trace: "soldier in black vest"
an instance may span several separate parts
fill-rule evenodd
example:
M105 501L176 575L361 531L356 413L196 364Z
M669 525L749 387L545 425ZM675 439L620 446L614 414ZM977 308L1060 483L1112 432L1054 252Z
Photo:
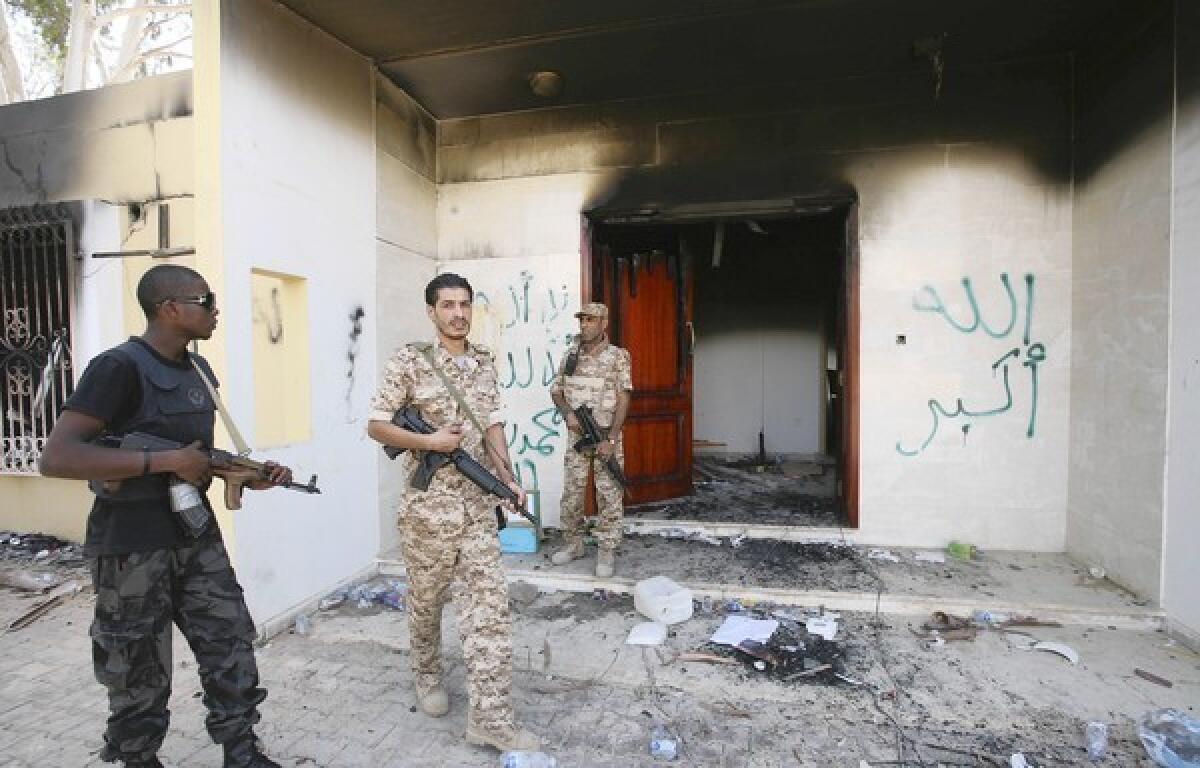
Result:
M148 320L145 333L99 355L89 364L47 440L40 463L43 475L89 480L97 496L88 519L85 544L97 599L91 633L96 678L108 689L110 710L101 759L141 768L162 767L156 755L168 728L172 667L172 622L179 627L195 654L208 711L206 725L213 740L223 745L225 768L280 768L261 753L253 728L266 691L260 687L253 647L255 629L204 491L211 481L215 403L200 371L215 388L216 382L206 360L186 349L191 341L211 338L218 314L214 295L200 274L179 265L160 265L148 270L137 286L137 298ZM187 445L177 451L139 452L98 445L97 437L144 432ZM209 511L206 529L186 531L172 510L171 495L182 487L181 480L200 491L192 499ZM250 487L265 488L291 481L291 470L269 461L269 479ZM106 490L104 481L121 481L117 490Z

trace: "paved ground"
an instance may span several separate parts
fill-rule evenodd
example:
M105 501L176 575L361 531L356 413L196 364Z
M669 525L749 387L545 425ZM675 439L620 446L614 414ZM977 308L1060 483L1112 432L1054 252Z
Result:
M1200 706L1200 658L1157 633L1077 627L1031 629L1038 637L1069 642L1083 657L1076 667L1056 655L1018 650L1001 632L986 632L973 641L928 648L908 630L920 618L845 615L846 672L866 686L781 683L746 667L678 661L677 653L700 647L723 617L703 614L675 627L664 649L642 650L622 642L638 619L628 598L557 593L527 594L516 606L517 705L521 718L542 736L563 767L637 767L666 764L648 756L648 736L655 723L667 724L681 739L681 757L674 765L732 767L902 765L1006 765L1011 752L1021 750L1048 765L1083 764L1082 727L1089 718L1113 724L1111 766L1149 765L1135 737L1134 717L1159 706ZM499 766L497 753L465 745L462 667L454 621L446 622L452 714L436 721L413 712L403 615L375 607L364 612L345 606L316 616L309 635L281 634L260 650L260 665L269 691L261 733L270 750L285 766L430 766ZM25 628L0 636L0 766L96 766L105 706L102 692L91 676L87 632L93 598L85 591ZM219 766L220 751L207 740L193 663L181 640L177 644L173 725L162 754L168 766ZM23 593L0 589L0 619L5 625L35 601ZM1168 689L1134 676L1137 666L1174 681Z

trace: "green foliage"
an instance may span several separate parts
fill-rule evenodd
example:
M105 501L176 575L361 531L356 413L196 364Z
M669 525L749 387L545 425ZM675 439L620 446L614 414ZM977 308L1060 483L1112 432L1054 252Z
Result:
M29 17L46 47L47 52L56 65L61 66L66 53L72 6L71 0L6 0L7 5ZM122 5L122 0L96 0L95 5L97 12L103 12Z
M30 18L43 41L49 54L56 63L61 63L65 56L71 11L71 4L69 0L7 0L7 4Z

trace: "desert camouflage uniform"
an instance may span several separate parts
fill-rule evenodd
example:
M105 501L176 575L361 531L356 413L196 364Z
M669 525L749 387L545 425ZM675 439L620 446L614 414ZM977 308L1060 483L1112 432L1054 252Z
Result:
M512 671L512 635L506 583L500 558L495 511L497 499L485 493L450 465L439 468L425 492L408 486L399 510L400 543L409 581L407 607L411 641L411 663L418 697L440 684L442 669L440 646L442 611L453 582L460 615L460 632L467 673L470 722L486 729L514 727L511 699ZM462 423L463 437L460 447L487 468L495 465L485 455L482 435L446 388L420 349L426 346L447 377L457 386L484 428L504 422L493 354L484 347L468 343L466 356L457 359L439 344L408 344L397 351L386 366L383 382L371 405L370 419L389 421L396 410L413 405L435 429L450 423ZM416 465L410 451L401 455L407 472Z
M573 450L573 444L581 435L570 432L564 460L564 490L561 498L560 523L567 542L581 541L585 529L584 504L588 474L591 467L597 492L598 517L593 532L600 550L615 550L621 542L623 511L623 490L600 462L593 462L594 450L582 453ZM631 362L628 351L604 341L603 346L593 354L579 353L574 375L565 375L565 357L550 392L562 394L572 409L585 405L590 406L598 426L605 428L611 427L617 403L618 393L632 391ZM620 465L624 467L623 438L618 434L614 453Z

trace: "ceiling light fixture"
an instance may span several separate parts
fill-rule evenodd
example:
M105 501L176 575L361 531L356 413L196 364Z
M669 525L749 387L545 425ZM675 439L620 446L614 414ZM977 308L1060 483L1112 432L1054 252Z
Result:
M530 73L527 78L531 91L538 97L544 99L554 99L561 95L563 87L563 78L559 73L551 70L543 70Z

